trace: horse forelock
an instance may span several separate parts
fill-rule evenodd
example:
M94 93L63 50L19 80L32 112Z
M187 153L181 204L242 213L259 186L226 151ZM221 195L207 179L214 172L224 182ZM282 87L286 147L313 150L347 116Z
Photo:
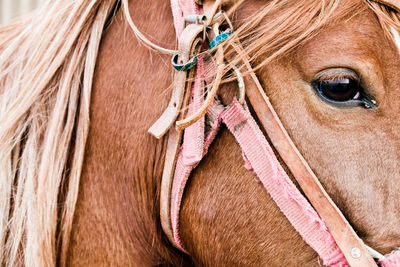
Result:
M21 263L31 266L53 266L57 263L65 264L73 217L78 194L79 184L89 126L89 108L92 83L98 48L105 24L118 0L54 1L49 3L26 20L0 28L0 138L0 249L0 263L11 266ZM394 38L390 30L400 28L398 14L377 3L351 2L344 8L339 8L340 0L331 1L309 0L303 1L253 1L262 8L255 12L250 3L244 2L231 11L237 28L231 40L224 44L227 54L232 53L229 43L240 39L256 70L280 56L287 55L294 48L313 37L327 25L341 19L347 19L368 6L373 10L389 38ZM233 55L232 65L240 62L240 58ZM146 207L154 207L155 203L142 203ZM226 1L228 7L237 1ZM135 178L140 183L143 178L139 175Z

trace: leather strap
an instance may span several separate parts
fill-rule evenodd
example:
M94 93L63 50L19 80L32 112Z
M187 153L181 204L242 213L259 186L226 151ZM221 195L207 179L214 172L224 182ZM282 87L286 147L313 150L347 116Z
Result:
M176 127L178 131L181 131L198 121L202 117L205 115L208 109L211 105L219 89L223 74L224 74L225 65L223 64L224 56L224 52L222 48L218 47L216 52L217 66L216 77L213 83L212 89L207 93L207 97L204 102L204 103L196 113L182 120L176 121ZM206 0L202 2L203 11L206 17L205 25L210 27L213 20L214 16L220 8L223 0ZM219 32L220 23L214 23L212 26L212 30L208 33L208 37L211 41Z
M176 163L181 142L182 138L182 131L178 131L172 126L169 131L168 138L167 151L165 156L165 160L163 172L161 185L160 200L160 218L162 227L164 232L167 236L170 242L176 247L178 247L174 239L172 229L170 207L171 209L171 194L172 186Z
M175 71L173 91L171 98L167 108L161 116L151 127L148 132L157 138L161 138L171 127L176 120L182 108L183 100L187 85L188 72L184 71ZM202 39L198 38L199 34L203 32L204 28L203 25L194 24L190 24L183 31L179 40L179 50L178 60L182 63L189 61L191 57L193 57L198 46L201 42Z
M175 247L179 248L173 236L170 207L171 207L171 192L177 158L182 139L183 132L171 127L177 119L184 102L185 106L191 91L187 89L191 87L190 76L192 76L193 70L187 74L187 72L177 72L174 81L174 87L171 99L167 108L154 125L149 129L149 133L158 138L162 137L169 129L168 142L161 185L160 204L160 218L162 227L169 240ZM198 24L190 24L185 28L180 37L179 42L179 59L183 62L187 62L196 50L199 40L198 36L204 29L204 25ZM207 1L206 5L203 6L204 12L207 16L212 18L216 10L215 5L211 4L215 1ZM204 4L202 0L196 4ZM180 119L183 119L183 114L181 114Z
M217 66L216 77L213 83L212 89L207 93L207 97L204 102L204 103L198 111L194 114L183 120L180 120L176 122L176 127L178 131L181 131L198 121L201 117L205 116L206 113L208 109L211 105L214 100L215 96L216 96L222 80L222 78L224 71L225 66L223 62L224 57L223 56L223 49L219 46L216 54L217 60Z
M179 72L175 74L174 89L169 103L167 108L157 121L152 125L148 132L159 139L168 131L177 119L182 106L182 102L184 94L187 75L187 72ZM194 43L198 35L205 30L205 26L210 25L215 14L222 4L223 0L206 0L202 2L204 12L207 20L204 25L202 24L191 24L186 27L179 38L179 52L178 59L183 63L189 61L197 47Z
M400 13L400 0L370 0L372 1L380 3L388 6L392 8L398 12Z
M194 70L188 72L184 71L180 71L176 73L174 81L174 87L171 99L167 109L153 126L149 130L150 133L159 138L165 134L169 130L167 149L166 154L161 185L160 204L160 214L161 224L163 229L171 243L176 246L173 236L170 215L171 190L178 153L182 138L183 131L178 131L172 126L178 116L183 119L183 113L179 113L187 104L190 93L192 84L190 77L193 76ZM179 46L179 59L185 62L190 58L199 46L201 40L198 36L204 30L202 25L191 24L185 28L181 35Z
M345 256L350 266L355 267L359 267L378 266L370 255L363 242L357 235L335 204L328 195L311 169L296 147L283 126L272 106L250 64L248 58L242 56L242 60L250 73L245 77L246 89L246 94L263 127L277 151L288 167L312 205L326 224L337 244ZM232 44L238 55L244 55L243 49L240 44Z

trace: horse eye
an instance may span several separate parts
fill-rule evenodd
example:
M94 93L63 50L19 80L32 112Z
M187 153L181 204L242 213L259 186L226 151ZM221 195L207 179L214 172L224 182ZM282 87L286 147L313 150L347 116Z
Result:
M360 94L361 89L358 80L351 78L340 78L336 79L332 79L322 80L318 81L318 89L320 94L330 100L335 101L343 102L344 101L354 100L358 98Z
M353 70L345 68L333 68L324 71L317 76L310 84L314 89L319 97L326 102L337 107L352 107L361 106L367 109L374 109L378 107L377 102L362 88L360 76Z

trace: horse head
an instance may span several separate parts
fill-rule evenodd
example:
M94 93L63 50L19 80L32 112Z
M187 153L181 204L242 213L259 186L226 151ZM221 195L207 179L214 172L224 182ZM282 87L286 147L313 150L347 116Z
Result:
M0 205L0 261L4 266L107 265L180 265L319 266L319 256L303 239L280 210L253 171L255 166L236 141L235 130L222 126L201 162L196 162L183 194L181 209L177 214L180 239L185 252L177 250L161 226L160 210L163 170L168 160L169 135L156 140L147 131L168 105L178 75L184 76L184 84L191 84L193 76L182 75L171 67L171 53L177 52L174 22L169 1L134 1L95 0L91 1L50 1L35 15L0 29ZM216 2L233 24L222 23L223 31L231 26L233 30L214 50L206 50L207 43L195 49L208 68L201 82L212 92L212 84L221 83L215 90L219 105L225 109L235 104L238 84L235 77L243 76L245 88L251 75L256 77L292 142L335 204L364 243L382 254L390 253L400 243L399 202L400 146L398 114L400 107L400 35L399 1L340 0L200 1L180 0L174 10L175 18L180 16L182 31L186 25L179 11L191 3L191 12L198 13L210 2ZM301 192L302 184L297 182L280 146L274 143L248 94L241 106L264 138L260 145L270 144L284 176ZM171 106L181 122L188 108ZM203 40L212 30L198 26L197 37ZM205 121L202 126L207 131L215 129ZM173 65L184 64L173 57ZM246 124L238 124L233 128L240 129Z

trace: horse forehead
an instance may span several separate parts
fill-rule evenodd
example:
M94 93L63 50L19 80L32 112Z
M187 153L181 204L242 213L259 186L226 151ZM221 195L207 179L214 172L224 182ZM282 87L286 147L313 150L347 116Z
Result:
M364 68L371 68L375 69L383 67L389 61L395 61L400 59L399 55L400 47L400 37L397 42L393 43L386 38L382 28L375 16L369 9L365 9L350 19L345 19L329 26L321 31L314 37L304 43L295 50L295 59L307 75L311 76L306 78L312 79L315 73L323 69L336 66L351 67L356 67L357 63Z

